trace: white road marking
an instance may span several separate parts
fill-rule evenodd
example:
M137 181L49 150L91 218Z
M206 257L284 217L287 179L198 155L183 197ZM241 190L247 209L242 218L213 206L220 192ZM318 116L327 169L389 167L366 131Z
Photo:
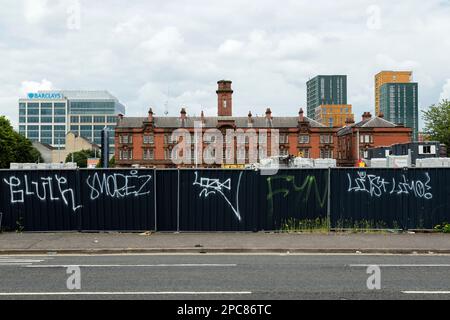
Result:
M0 266L27 266L31 265L31 263L0 263Z
M87 295L85 296L94 295L250 295L253 293L249 291L225 292L175 292L171 291L165 292L160 292L20 292L4 293L0 293L0 296L80 296Z
M433 295L443 294L444 295L450 295L450 291L402 291L402 293L407 294L412 294Z
M237 267L237 264L145 264L137 265L139 264L134 265L118 264L100 264L94 265L72 264L70 265L30 265L25 267L30 268L66 268L70 267L91 268L146 268L169 267L184 267L188 268L197 267Z
M450 267L450 264L379 264L373 263L375 264L352 264L348 266L353 267L368 267L376 265L376 266L383 267L393 267L397 268L408 267L406 268L425 267L435 268L442 267Z
M28 263L40 263L46 261L44 260L31 260L13 259L0 259L0 263L21 263L19 262Z

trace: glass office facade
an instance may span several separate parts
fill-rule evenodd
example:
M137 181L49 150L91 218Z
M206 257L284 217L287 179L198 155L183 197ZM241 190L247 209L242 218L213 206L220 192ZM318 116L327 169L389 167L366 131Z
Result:
M418 140L419 111L418 110L418 83L388 83L381 86L380 93L380 110L384 115L385 118L390 121L397 124L402 124L413 129L413 137L414 141Z
M307 82L307 115L310 119L314 119L316 108L322 105L347 105L347 75L319 75Z
M74 132L94 143L100 145L101 143L101 131L106 127L111 130L110 150L112 154L114 151L114 131L117 120L117 114L125 114L125 107L114 97L108 93L103 91L62 91L63 100L49 100L41 99L37 100L23 99L19 100L19 132L31 140L36 141L56 147L64 148L65 144L66 134L70 131Z
M55 102L51 101L24 101L19 103L19 133L23 135L32 141L36 141L57 147L63 147L65 144L65 139L67 120L67 101L61 101Z

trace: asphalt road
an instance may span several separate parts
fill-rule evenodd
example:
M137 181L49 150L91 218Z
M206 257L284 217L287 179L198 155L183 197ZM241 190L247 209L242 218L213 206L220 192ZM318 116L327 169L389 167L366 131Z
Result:
M181 299L185 300L206 299L241 300L296 299L450 299L450 256L378 256L356 255L279 255L131 255L109 256L24 256L0 257L0 299L140 299ZM366 273L368 265L379 265L381 272L381 290L369 290L366 284L370 275ZM81 290L68 290L67 283L69 276L66 269L70 266L80 266L80 274Z

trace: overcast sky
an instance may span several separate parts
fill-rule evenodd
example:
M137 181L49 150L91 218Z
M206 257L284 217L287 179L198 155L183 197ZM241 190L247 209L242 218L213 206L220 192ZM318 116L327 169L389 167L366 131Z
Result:
M163 116L167 100L169 115L178 115L181 107L186 105L189 115L199 115L202 109L209 116L216 115L216 80L227 79L234 81L234 115L245 115L250 111L260 116L269 105L275 115L296 115L300 106L306 106L306 80L318 74L348 74L348 102L353 105L357 119L365 111L374 111L374 75L379 71L387 69L414 70L414 81L419 82L419 104L422 109L444 98L450 98L450 0L408 0L390 1L339 0L239 1L194 0L188 1L166 0L0 0L2 5L0 15L0 113L9 117L17 126L18 114L18 99L27 93L43 89L107 89L126 105L128 115L143 116L152 105L157 115Z

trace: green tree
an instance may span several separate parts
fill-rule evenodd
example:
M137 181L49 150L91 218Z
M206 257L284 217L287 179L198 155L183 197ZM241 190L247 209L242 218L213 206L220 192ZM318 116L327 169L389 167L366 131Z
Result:
M42 160L41 153L32 146L32 142L15 131L6 117L0 115L0 168L9 168L11 163L32 163L41 162Z
M71 153L67 156L65 162L72 162L72 155L73 157L73 162L77 163L78 168L86 168L87 166L87 162L88 158L93 158L97 155L96 154L94 150L82 150L82 151Z
M447 145L447 149L450 156L450 101L446 100L442 100L438 105L433 105L423 112L424 116L425 124L424 134L428 134L431 140L438 141Z

